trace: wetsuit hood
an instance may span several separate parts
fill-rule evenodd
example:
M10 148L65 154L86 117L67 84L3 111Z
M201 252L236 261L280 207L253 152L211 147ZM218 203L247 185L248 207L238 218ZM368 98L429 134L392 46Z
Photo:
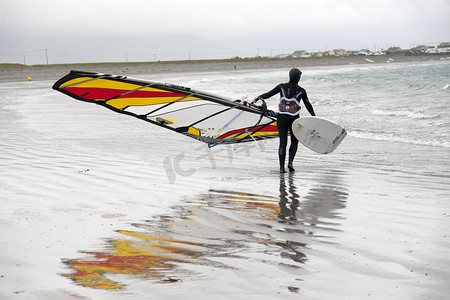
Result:
M299 69L295 68L292 68L289 73L289 82L298 83L300 79L302 73Z

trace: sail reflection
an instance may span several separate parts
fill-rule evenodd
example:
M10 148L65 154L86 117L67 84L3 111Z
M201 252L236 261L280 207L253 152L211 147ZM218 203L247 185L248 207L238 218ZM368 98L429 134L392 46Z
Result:
M338 230L339 222L334 223L329 219L340 219L337 211L345 206L346 193L339 184L339 180L327 179L327 184L322 184L309 188L300 188L296 183L297 178L291 174L280 178L279 197L224 190L212 190L183 205L173 207L173 214L132 224L132 230L118 230L116 237L106 243L104 250L82 252L84 258L63 260L72 272L62 275L69 278L79 285L99 289L124 289L126 284L116 279L118 274L126 275L155 283L172 283L181 281L185 278L194 278L206 274L194 274L200 268L191 268L187 265L206 266L210 269L232 270L245 268L244 260L276 267L289 266L289 270L301 270L303 265L308 259L307 251L311 244L321 242L326 236L323 230Z
M191 263L202 253L202 249L201 245L184 241L158 238L149 234L145 234L122 230L118 232L124 235L135 238L138 240L118 239L111 240L105 252L83 252L90 257L87 259L75 259L65 260L65 264L69 266L75 272L65 275L81 286L103 289L119 289L125 286L125 285L107 278L106 274L131 274L143 278L157 281L162 283L177 280L165 275L165 271L172 269L175 263Z

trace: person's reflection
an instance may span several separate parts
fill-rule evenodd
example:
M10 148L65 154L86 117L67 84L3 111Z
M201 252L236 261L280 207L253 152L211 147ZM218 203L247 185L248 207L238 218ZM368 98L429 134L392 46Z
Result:
M295 221L296 219L296 212L300 203L299 198L301 197L297 194L292 173L287 174L280 174L280 185L279 189L280 195L280 203L279 201L280 213L278 214L278 218L280 222Z

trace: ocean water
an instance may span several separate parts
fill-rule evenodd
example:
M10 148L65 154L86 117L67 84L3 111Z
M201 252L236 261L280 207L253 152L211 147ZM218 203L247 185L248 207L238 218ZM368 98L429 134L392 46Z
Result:
M347 129L348 135L334 153L320 156L300 146L295 163L296 173L282 175L278 173L277 140L208 149L197 141L95 105L77 101L50 89L54 81L13 82L0 83L0 202L5 208L0 215L2 237L21 235L23 239L8 240L8 248L0 249L4 287L0 288L0 297L15 296L19 290L23 298L50 293L97 299L164 298L207 299L297 299L300 295L307 299L443 299L449 294L450 262L448 258L450 215L450 61L443 60L412 63L395 63L301 68L303 74L300 84L306 89L317 115L335 121ZM181 85L235 99L249 100L287 80L289 69L140 75L135 77ZM277 107L275 97L268 101L268 106ZM309 115L303 107L302 116Z
M341 123L348 129L350 139L355 140L355 161L365 161L377 167L384 166L408 172L426 172L433 176L448 176L449 169L444 162L449 160L450 134L450 91L449 87L450 75L450 65L446 63L434 64L407 64L403 65L389 64L381 66L355 67L344 69L313 72L309 78L307 77L304 84L311 83L311 96L315 101L319 111L326 117Z

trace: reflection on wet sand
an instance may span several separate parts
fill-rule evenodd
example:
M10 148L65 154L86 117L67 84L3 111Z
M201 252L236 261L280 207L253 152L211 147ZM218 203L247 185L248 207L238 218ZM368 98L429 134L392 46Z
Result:
M75 273L63 275L73 280L78 284L83 286L104 289L120 289L125 285L106 278L105 274L130 274L138 276L145 279L154 280L161 282L170 282L177 279L168 277L164 278L164 272L173 268L175 262L188 262L192 261L203 252L201 248L193 243L167 239L160 239L150 235L126 231L118 231L124 235L136 238L136 240L120 239L112 239L106 252L83 252L90 256L90 259L72 259L64 262L75 271Z
M335 174L321 182L327 182L308 189L306 195L299 199L303 187L295 185L296 177L290 173L280 177L280 197L221 190L211 190L191 202L173 208L173 214L138 223L132 224L134 230L117 230L117 237L109 241L104 252L84 252L86 258L63 260L72 272L64 275L79 285L101 289L121 289L127 284L111 279L118 274L124 274L156 283L171 283L181 281L185 278L197 278L201 276L212 276L212 274L199 274L187 266L194 265L225 269L241 269L243 260L251 259L253 263L269 264L275 266L288 266L290 271L294 269L301 270L307 259L307 250L310 244L324 242L326 238L323 231L338 230L339 224L331 219L339 219L338 210L344 208L347 195ZM298 288L290 287L294 292Z
M297 192L297 189L294 183L294 179L292 173L287 176L280 175L280 189L279 187L280 195L280 200L279 204L280 208L280 212L278 216L281 221L296 221L296 212L299 206L300 202L300 196Z
M318 178L316 186L312 187L304 197L302 203L302 208L299 212L298 218L310 227L325 226L330 230L337 230L338 220L341 219L340 210L346 207L346 200L348 196L347 190L342 183L341 175L339 171L330 170Z

